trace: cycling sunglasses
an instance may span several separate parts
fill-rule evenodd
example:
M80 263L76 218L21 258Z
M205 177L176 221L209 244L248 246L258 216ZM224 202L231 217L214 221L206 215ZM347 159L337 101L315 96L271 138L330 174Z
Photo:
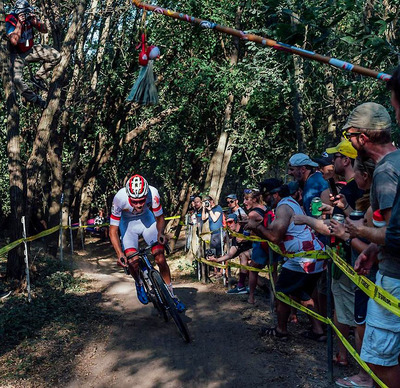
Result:
M133 205L141 205L145 203L146 202L146 198L142 198L144 199L135 200L133 199L129 199L130 204Z

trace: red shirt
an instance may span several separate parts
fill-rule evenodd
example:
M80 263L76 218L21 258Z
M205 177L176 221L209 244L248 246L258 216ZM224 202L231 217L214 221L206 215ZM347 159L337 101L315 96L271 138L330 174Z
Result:
M15 52L20 53L24 53L28 51L33 47L34 43L33 39L34 35L33 30L33 25L29 19L24 22L22 27L22 31L21 36L16 46L11 45L11 51L15 53ZM8 36L13 33L17 25L18 21L16 14L12 13L6 16L6 32Z

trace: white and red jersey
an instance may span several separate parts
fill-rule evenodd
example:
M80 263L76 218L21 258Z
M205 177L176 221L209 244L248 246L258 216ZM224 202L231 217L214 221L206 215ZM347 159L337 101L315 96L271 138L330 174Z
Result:
M162 204L161 206L159 191L155 188L149 185L149 191L146 198L146 202L141 212L137 213L131 205L130 205L128 196L125 188L120 189L114 197L111 212L110 221L110 225L119 226L121 219L126 222L133 220L138 220L145 216L151 211L155 217L160 217L163 213Z
M295 225L293 221L292 221L289 226L283 241L279 245L279 246L284 255L304 252L325 250L323 243L316 237L312 229L306 225ZM325 267L325 260L320 260L298 257L291 258L286 258L283 267L296 272L317 273L323 271ZM293 210L295 214L305 215L304 211L296 201L290 197L286 197L279 202L277 206L287 205Z

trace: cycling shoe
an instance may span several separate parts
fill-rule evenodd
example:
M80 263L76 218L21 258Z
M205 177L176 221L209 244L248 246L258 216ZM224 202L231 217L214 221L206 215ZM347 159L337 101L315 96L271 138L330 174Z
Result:
M173 299L175 303L176 309L179 311L177 312L181 312L185 311L186 308L184 304L175 296L174 295Z
M144 286L136 283L137 296L139 300L141 303L146 305L149 302L148 297L144 288Z

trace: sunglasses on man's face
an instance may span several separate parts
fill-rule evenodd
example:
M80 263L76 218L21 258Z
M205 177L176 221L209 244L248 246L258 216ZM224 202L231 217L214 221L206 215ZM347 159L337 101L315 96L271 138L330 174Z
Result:
M227 203L230 204L234 203L236 201L232 200L227 200Z
M130 199L131 206L132 205L141 205L145 204L146 200L146 198L138 200L136 200Z
M342 135L346 140L350 141L351 138L356 136L357 137L361 135L363 133L358 131L354 132L350 132L344 131L343 130Z
M227 222L227 224L234 224L234 221L233 220L229 220L225 222Z

